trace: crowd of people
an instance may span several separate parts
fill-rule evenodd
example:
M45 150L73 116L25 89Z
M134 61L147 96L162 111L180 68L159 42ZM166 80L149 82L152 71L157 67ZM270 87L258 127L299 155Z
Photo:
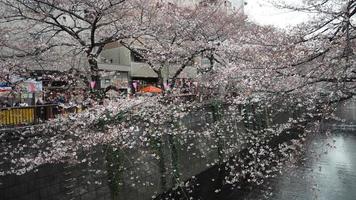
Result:
M36 97L37 98L23 99L20 100L16 98L6 99L1 99L0 104L0 108L4 108L8 109L15 108L23 108L27 107L35 109L35 117L42 121L46 120L71 113L79 112L89 105L91 103L83 100L83 95L84 95L83 91L78 91L73 93L65 92L56 92L52 91L52 92L37 94Z
M37 94L35 98L18 101L15 100L15 98L11 100L7 99L0 99L0 108L8 108L31 107L36 109L36 113L37 117L41 120L46 120L71 113L79 112L82 110L92 106L96 104L100 104L100 102L96 102L91 98L89 98L89 93L88 94L84 89L70 92L66 91L52 91L45 93ZM106 99L119 98L124 98L137 96L144 95L152 95L162 93L162 92L174 95L188 94L196 94L198 86L197 82L187 79L176 80L176 82L173 88L171 85L165 84L163 89L154 82L150 83L137 81L132 81L129 88L127 92L122 96L123 92L116 95L112 95L111 97L106 97L103 101L103 105ZM150 86L157 88L160 92L143 92L143 88L147 87Z

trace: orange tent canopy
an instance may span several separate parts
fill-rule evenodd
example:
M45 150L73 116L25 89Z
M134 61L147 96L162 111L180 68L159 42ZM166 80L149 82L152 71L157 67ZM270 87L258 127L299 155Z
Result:
M145 87L140 89L139 92L148 93L161 93L162 91L163 90L159 88L154 86L147 86Z

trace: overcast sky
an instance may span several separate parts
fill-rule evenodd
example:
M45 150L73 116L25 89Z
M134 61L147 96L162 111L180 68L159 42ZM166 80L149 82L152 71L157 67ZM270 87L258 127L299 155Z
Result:
M268 25L274 25L283 28L300 23L305 21L309 18L305 13L295 12L288 10L284 10L278 9L274 7L266 0L245 0L247 3L244 10L249 17L249 19L259 24ZM241 0L232 0L235 3ZM294 3L302 0L294 0L293 4ZM283 0L288 1L292 2L292 0Z

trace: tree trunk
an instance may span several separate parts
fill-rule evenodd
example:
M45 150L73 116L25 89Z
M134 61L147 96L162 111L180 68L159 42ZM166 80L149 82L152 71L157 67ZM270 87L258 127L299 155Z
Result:
M160 88L164 91L165 90L163 77L162 72L161 70L160 70L156 72L158 76L158 82L157 83Z
M95 82L95 86L96 87L92 88L97 90L101 88L100 79L99 69L97 61L95 56L91 55L88 55L87 57L90 69L90 73L91 81ZM87 87L91 87L90 85Z
M176 72L172 78L170 85L171 85L171 88L174 88L176 83L176 79L177 80L179 75L180 75L187 65L185 64L183 64Z

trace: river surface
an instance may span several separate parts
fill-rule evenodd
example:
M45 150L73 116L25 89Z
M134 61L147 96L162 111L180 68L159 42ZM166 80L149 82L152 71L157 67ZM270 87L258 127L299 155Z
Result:
M313 137L307 145L305 152L299 164L292 168L286 168L283 174L272 180L270 180L268 185L269 189L264 189L264 194L270 194L268 199L277 200L312 200L316 199L321 200L356 200L356 131L355 127L356 121L356 101L344 103L338 108L337 115L346 120L341 126L344 124L354 126L353 130L346 131L342 128L339 130L334 130L332 134L326 137L323 132L321 135ZM266 199L259 191L253 190L247 197L241 198L251 200Z
M287 165L283 167L283 173L272 179L266 180L262 186L250 185L242 185L242 188L236 188L232 190L222 190L221 193L212 192L215 188L215 182L209 184L209 180L219 180L219 174L216 168L212 167L194 177L200 185L194 190L195 200L257 200L261 199L284 200L356 200L356 122L356 103L343 105L338 111L338 116L346 120L338 122L333 121L324 122L319 133L310 133L307 138L301 155L293 166ZM159 199L173 199L172 196L176 199L189 199L174 191L170 191Z
M348 133L337 133L331 137L315 138L308 146L304 163L292 169L288 169L272 183L272 197L269 199L282 200L310 200L314 199L327 200L356 200L356 132L350 132Z

